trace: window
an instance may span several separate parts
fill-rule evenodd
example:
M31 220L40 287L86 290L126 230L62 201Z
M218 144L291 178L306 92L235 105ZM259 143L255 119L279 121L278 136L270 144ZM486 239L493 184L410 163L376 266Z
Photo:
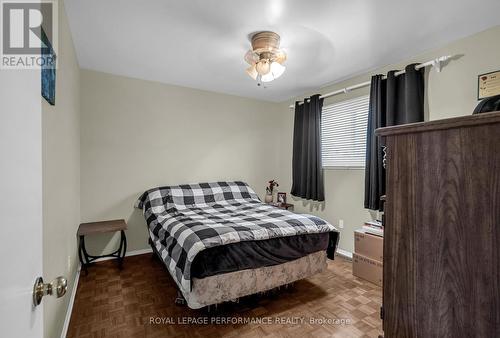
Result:
M322 107L322 124L321 128L322 136L322 157L323 167L328 168L361 168L365 166L366 139L367 124L369 103L369 96L364 96Z

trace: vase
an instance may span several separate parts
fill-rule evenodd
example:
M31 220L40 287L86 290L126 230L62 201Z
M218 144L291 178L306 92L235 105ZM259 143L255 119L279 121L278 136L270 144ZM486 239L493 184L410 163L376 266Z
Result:
M265 203L272 203L273 201L273 195L268 193L266 193L265 198Z

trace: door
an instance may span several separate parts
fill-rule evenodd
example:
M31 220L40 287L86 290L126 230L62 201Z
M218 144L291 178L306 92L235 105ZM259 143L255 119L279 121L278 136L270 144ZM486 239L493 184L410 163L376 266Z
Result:
M39 70L0 70L0 337L21 337L26 338L43 336L43 303L36 307L33 306L32 290L36 277L42 276L42 161L41 116L41 82Z

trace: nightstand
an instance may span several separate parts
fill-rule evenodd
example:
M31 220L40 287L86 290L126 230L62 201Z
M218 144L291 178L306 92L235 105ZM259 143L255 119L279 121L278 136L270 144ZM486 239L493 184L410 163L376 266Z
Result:
M294 205L289 203L271 203L272 206L282 209L290 211L293 211L294 209Z
M125 233L127 226L126 222L122 218L117 220L102 221L98 222L84 223L80 224L77 234L79 237L79 246L78 250L80 263L87 276L88 272L87 267L94 261L100 258L107 257L113 257L118 258L119 268L122 269L123 263L123 259L125 256L127 245ZM88 235L116 232L120 230L120 244L118 250L117 250L110 254L97 256L89 255L86 250L85 245L85 236Z

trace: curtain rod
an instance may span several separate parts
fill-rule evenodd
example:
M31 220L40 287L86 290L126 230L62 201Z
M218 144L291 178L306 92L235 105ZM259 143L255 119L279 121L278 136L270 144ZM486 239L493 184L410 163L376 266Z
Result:
M442 63L454 57L455 56L448 55L446 56L442 56L433 60L428 61L417 65L415 67L416 70L427 67L427 66L431 66L436 69L437 72L440 72L442 67ZM368 81L340 89L320 96L320 98L326 98L341 94L347 93L353 90L365 87L370 86L371 81ZM395 76L401 75L405 73L405 70L395 72ZM290 105L289 108L294 108L296 105ZM304 103L300 102L299 105ZM383 77L386 78L386 76Z

